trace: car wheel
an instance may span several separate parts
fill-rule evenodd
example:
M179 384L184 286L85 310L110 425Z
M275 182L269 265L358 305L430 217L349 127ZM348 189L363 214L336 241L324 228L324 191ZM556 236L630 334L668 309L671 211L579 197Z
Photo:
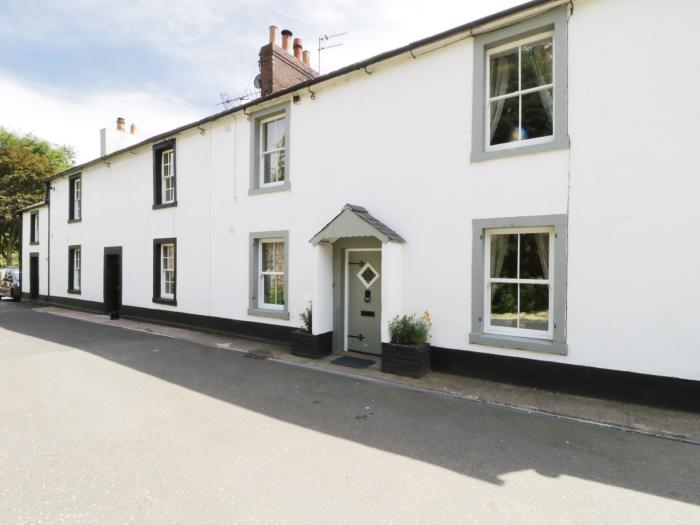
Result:
M11 292L11 296L13 301L15 302L19 302L21 298L21 295L19 291L20 290L14 289Z

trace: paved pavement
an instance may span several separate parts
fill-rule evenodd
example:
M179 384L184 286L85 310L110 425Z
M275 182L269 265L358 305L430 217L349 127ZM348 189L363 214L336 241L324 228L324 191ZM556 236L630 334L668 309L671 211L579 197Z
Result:
M400 387L338 376L179 340L51 315L4 301L0 303L0 523L621 523L700 523L700 446L536 416Z

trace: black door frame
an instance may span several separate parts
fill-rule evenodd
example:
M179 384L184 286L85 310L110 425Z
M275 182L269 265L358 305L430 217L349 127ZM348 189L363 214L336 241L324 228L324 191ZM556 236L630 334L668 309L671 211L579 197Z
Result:
M103 308L105 313L110 314L120 309L122 300L122 264L123 266L122 249L121 245L116 247L104 247L103 268ZM113 297L113 305L116 305L116 308L107 309L108 307L106 299L108 295L108 283L106 279L107 272L108 256L112 255L117 255L119 258L119 273L118 277L119 289L116 294L116 297Z
M29 288L29 293L30 299L38 299L39 297L40 261L39 256L39 252L30 252L29 257L29 281L30 279ZM33 265L36 264L36 273L34 276Z

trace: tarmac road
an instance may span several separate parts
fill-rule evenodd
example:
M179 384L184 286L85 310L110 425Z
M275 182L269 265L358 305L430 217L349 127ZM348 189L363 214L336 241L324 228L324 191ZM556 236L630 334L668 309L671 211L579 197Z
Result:
M36 312L25 305L2 301L0 305L0 523L617 523L700 523L700 446L611 430L478 404L459 399L292 366L170 338Z

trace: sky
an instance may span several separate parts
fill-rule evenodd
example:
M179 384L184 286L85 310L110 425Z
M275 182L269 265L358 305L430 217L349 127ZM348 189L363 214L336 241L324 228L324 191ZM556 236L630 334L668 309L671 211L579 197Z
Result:
M54 143L73 146L78 164L99 156L99 129L114 126L117 116L136 123L142 139L222 111L220 93L236 96L252 91L260 46L267 44L269 24L291 30L311 52L312 67L317 68L318 36L346 33L341 39L344 45L322 52L321 73L327 72L524 2L524 0L442 0L418 1L403 0L288 0L284 2L268 0L101 0L1 0L0 5L0 126L22 133L31 132Z

